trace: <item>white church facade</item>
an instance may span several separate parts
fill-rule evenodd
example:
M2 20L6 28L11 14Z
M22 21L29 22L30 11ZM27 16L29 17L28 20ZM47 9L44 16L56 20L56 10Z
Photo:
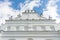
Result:
M0 29L0 40L60 40L60 31L59 30L55 30L57 29L55 28L60 26L60 24L55 23L55 19L51 19L51 17L48 18L48 19L44 17L43 16L43 15L38 16L38 13L34 12L36 11L31 10L27 10L21 14L23 15L21 17L19 13L19 15L17 15L17 17L13 19L12 16L8 19L10 20L6 20L6 23L1 26Z

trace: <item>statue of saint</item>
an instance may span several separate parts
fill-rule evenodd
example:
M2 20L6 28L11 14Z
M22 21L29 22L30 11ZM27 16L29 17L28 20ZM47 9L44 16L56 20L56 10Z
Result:
M9 20L13 20L12 19L13 16L9 17Z

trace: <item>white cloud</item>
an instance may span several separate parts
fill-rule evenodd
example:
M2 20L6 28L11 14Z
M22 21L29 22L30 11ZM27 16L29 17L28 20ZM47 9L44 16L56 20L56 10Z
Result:
M21 6L20 4L21 8L20 12L22 16L22 12L23 12L28 9L31 10L35 7L39 7L40 5L40 0L34 0L29 3L29 1L27 0L26 1L25 5L21 4ZM23 5L23 6L22 7L22 5Z
M20 11L15 10L8 6L12 4L6 0L4 1L6 2L0 2L0 25L2 23L6 23L4 22L6 18L7 20L9 18L8 14L11 16L15 17L19 12ZM1 17L2 17L2 18L1 19Z
M56 19L56 23L58 21L57 18L58 14L57 13L57 7L56 2L58 2L58 0L50 0L48 4L47 5L47 11L44 11L43 13L45 17L47 17L51 16L53 18L51 19Z

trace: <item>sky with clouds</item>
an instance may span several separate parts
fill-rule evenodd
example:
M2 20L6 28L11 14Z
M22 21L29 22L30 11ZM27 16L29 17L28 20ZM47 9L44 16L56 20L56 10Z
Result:
M43 13L44 17L48 17L47 18L50 16L53 18L51 19L56 19L56 22L60 22L60 0L0 0L0 26L3 22L4 24L6 19L9 19L10 16L16 17L19 13L20 14L22 15L22 11L23 12L26 10L33 10L37 12L39 14Z

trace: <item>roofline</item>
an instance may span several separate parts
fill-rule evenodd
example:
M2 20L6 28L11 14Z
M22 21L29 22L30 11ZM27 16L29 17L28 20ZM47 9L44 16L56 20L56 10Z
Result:
M57 21L54 19L55 20L43 19L23 19L17 20L11 19L13 20L5 20L8 21L26 21L24 20L33 21Z
M60 34L60 31L6 31L0 30L0 33L24 33L22 34L28 33L32 33L37 34L35 33L41 34L39 33L43 34L41 33L45 34L49 33L50 34Z

